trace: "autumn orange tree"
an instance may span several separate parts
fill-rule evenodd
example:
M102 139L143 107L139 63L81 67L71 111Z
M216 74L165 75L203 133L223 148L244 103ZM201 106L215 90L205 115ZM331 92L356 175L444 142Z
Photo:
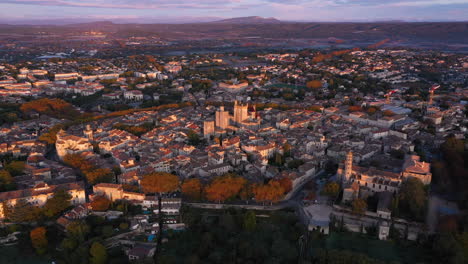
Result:
M195 178L191 179L188 179L184 181L181 187L182 194L187 197L194 200L200 200L202 196L202 185L199 179Z
M41 255L45 253L47 251L48 241L46 235L46 229L43 227L38 227L30 231L30 238L33 246L36 250L37 254Z
M362 111L362 108L359 106L349 106L348 109L349 112L355 112Z
M238 195L241 189L243 188L247 181L243 178L233 173L229 173L222 176L216 177L209 185L205 187L205 194L207 199L211 201L218 202L223 202Z
M255 184L247 184L249 183L245 184L241 190L240 189L239 196L240 198L248 203L249 200L254 197L254 190L256 186Z
M111 202L107 197L103 196L97 196L92 200L91 205L92 210L97 211L106 211L109 207L111 203Z
M278 180L277 180L281 187L283 188L285 194L291 191L293 186L292 187L292 182L290 178L284 177Z
M65 100L57 99L42 98L42 99L35 100L28 102L24 103L20 108L21 111L26 114L36 113L49 115L54 117L61 118L73 118L78 117L79 113L71 104L64 101Z
M284 189L283 188L278 181L270 181L268 184L260 185L255 188L254 191L256 201L264 203L265 202L270 202L271 204L280 200L284 193Z
M163 172L156 172L144 175L140 183L142 189L145 193L150 194L157 194L158 198L158 208L159 224L159 228L158 241L156 249L156 253L154 256L156 264L158 263L157 258L159 254L162 243L163 227L164 222L163 220L164 218L162 214L162 201L161 196L163 193L167 193L172 192L178 189L179 185L179 178L175 175L169 173Z
M363 215L367 209L367 202L364 200L360 198L357 198L352 201L352 212L359 215Z
M114 175L111 169L107 168L98 168L90 161L85 159L82 155L78 154L66 154L63 159L64 163L70 166L80 170L81 173L85 176L87 180L90 184L94 184L106 182L112 182Z
M89 183L93 184L102 183L107 183L112 182L113 174L110 168L97 168L89 171L85 171L84 173Z
M310 89L318 89L322 87L322 82L319 80L314 80L307 82L306 87Z

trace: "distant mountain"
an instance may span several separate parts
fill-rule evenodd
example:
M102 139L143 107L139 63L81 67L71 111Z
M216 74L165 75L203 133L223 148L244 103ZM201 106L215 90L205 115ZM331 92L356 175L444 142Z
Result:
M149 22L145 24L124 24L106 21L65 25L45 25L41 26L21 25L0 25L0 34L37 34L39 27L41 32L47 32L53 34L80 34L87 31L99 31L105 33L111 37L122 38L139 36L144 37L156 35L161 38L166 38L174 40L230 38L249 38L253 36L261 38L274 39L325 39L329 38L372 43L376 43L385 39L390 39L394 44L417 43L435 43L444 44L453 43L465 45L468 41L468 22L422 22L418 23L412 22L348 23L327 23L285 22L270 18L252 17L244 17L221 20L214 22L173 24L165 23L153 24Z
M211 23L232 24L273 24L282 23L281 21L272 17L268 18L261 17L257 16L250 16L248 17L242 17L226 19L210 22Z

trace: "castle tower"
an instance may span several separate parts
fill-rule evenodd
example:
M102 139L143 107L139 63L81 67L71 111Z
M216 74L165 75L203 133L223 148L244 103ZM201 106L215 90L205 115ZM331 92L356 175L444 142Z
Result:
M234 122L237 124L239 124L243 121L247 119L248 119L248 104L237 103L237 99L234 103Z
M211 120L212 121L204 121L204 137L208 139L212 135L214 135L215 129L215 121Z
M349 151L346 157L345 163L344 174L344 180L348 182L351 177L353 169L352 170L353 162L353 155L352 151Z
M222 129L226 129L228 127L229 123L229 115L228 111L225 111L224 106L221 106L219 110L215 112L215 126Z

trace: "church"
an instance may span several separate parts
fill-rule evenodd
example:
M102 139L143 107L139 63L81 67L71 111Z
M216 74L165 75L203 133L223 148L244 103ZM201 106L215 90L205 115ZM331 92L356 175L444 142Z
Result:
M243 128L246 129L256 129L260 128L261 120L256 111L255 105L252 105L249 110L249 103L245 103L234 101L234 106L233 115L230 115L229 111L225 110L224 105L215 111L215 120L207 121L204 122L204 137L208 138L213 135L227 134L227 130L236 131Z
M363 193L372 194L386 191L393 193L397 193L399 190L402 182L409 178L416 178L426 185L430 184L432 177L430 170L430 163L420 161L420 157L415 155L407 155L400 173L380 170L372 167L362 167L353 164L353 152L348 152L345 161L338 167L337 175L344 187L353 185L359 189ZM343 200L347 200L344 196Z

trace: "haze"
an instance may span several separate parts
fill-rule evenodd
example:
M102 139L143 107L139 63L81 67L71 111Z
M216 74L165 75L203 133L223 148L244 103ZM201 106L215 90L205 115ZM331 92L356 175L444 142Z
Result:
M393 0L389 1L377 0L259 0L228 0L224 1L210 0L122 0L115 1L107 0L0 0L0 23L60 23L105 20L123 23L181 23L214 21L219 19L235 17L253 16L274 17L281 20L292 21L322 21L333 22L356 21L360 22L397 20L408 21L466 21L468 17L468 0Z

